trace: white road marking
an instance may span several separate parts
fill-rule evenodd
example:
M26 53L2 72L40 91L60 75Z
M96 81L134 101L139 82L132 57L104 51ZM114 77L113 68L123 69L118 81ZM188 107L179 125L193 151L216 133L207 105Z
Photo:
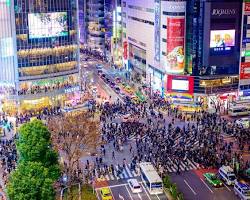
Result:
M141 183L142 186L145 191L146 194L148 198L148 199L152 200L151 199L146 188L145 188L143 183Z
M129 176L129 177L133 177L133 176L130 171L130 170L126 164L126 168L125 166L127 172Z
M154 196L158 197L156 198L160 200L159 196L157 195Z
M184 178L184 182L189 188L193 193L194 195L198 195L197 194L194 190L188 183Z
M132 196L130 192L127 187L127 185L125 185L125 187L127 191L129 194L131 200L133 200Z
M226 188L230 191L232 190L224 183L223 183Z
M143 200L142 199L140 195L140 193L138 193L137 192L139 199Z
M213 191L201 177L200 179L209 190L211 193L215 193Z
M96 190L97 195L96 195L98 199L99 200L101 200L101 198L100 198L98 193L97 192Z
M110 189L111 194L113 199L115 199L111 189L111 187L109 187Z

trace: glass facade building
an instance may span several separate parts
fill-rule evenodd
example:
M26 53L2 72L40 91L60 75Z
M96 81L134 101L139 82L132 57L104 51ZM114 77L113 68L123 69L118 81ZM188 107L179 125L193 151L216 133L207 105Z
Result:
M4 67L5 74L0 75L2 81L8 77L8 73L12 75L7 79L15 86L9 98L21 105L22 109L26 109L23 105L24 101L30 105L34 102L34 108L48 107L54 105L54 103L61 105L62 101L66 100L65 96L69 91L69 87L74 91L79 89L79 79L78 75L79 69L79 54L78 21L78 0L12 0L4 7L5 13L0 12L0 38L8 38L1 45L1 50L4 51L0 64ZM8 65L3 65L4 62L8 62ZM57 99L53 103L51 99ZM6 24L11 27L5 28ZM9 47L2 47L7 44ZM2 8L4 3L0 3ZM8 55L8 61L5 59Z

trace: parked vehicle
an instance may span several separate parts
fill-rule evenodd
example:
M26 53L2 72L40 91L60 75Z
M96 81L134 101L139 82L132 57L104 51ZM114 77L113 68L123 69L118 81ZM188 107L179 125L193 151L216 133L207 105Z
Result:
M237 196L242 200L250 200L250 186L248 184L237 181L236 180L234 187L234 191L236 196Z
M219 168L219 172L218 173L220 178L228 185L234 185L235 181L236 181L236 177L233 170L230 166L223 166Z

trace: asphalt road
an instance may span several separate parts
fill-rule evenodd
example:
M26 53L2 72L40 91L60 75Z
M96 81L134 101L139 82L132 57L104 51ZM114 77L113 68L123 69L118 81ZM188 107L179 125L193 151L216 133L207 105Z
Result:
M236 200L237 198L233 192L233 188L226 186L219 188L215 188L207 183L203 178L202 175L204 172L198 171L198 169L191 169L187 171L182 171L180 175L174 173L170 173L170 176L173 182L177 184L179 190L183 193L186 200ZM123 177L113 178L112 177L107 179L107 186L111 189L113 197L116 200L123 199L124 196L124 200L138 199L140 200L167 199L165 195L161 196L152 196L147 193L143 187L143 193L139 194L133 194L127 184L128 178L136 178L140 181L140 177L135 175L127 169ZM124 157L129 162L131 158L131 154L129 151L129 144L124 147L124 152L116 152L116 159L112 160L111 156L112 150L112 144L107 144L105 148L108 149L107 154L104 159L104 163L110 164L111 163L117 164L121 164ZM115 93L102 79L97 76L96 70L94 70L94 79L100 90L104 92L108 96L112 95L112 100L115 100L121 97ZM178 122L175 124L181 127L185 124L181 122ZM135 142L131 139L130 143L135 149ZM100 200L100 188L96 189L99 198ZM109 73L110 70L105 69L102 71ZM110 79L114 78L114 74L110 74ZM168 124L171 119L172 118L166 118Z
M117 183L109 184L108 188L109 187L111 191L111 194L114 200L167 200L166 196L164 194L156 195L150 195L147 190L144 184L142 183L140 178L137 178L142 189L142 192L140 193L132 193L132 191L127 183L127 180L119 181L121 182ZM101 188L96 188L96 192L99 200L101 200L101 193L100 195Z
M233 188L224 185L224 186L220 188L215 188L205 181L203 177L199 175L197 175L195 171L188 171L186 172L182 172L181 175L171 174L170 175L172 181L176 183L181 192L184 194L185 200L235 200L238 198L234 195Z

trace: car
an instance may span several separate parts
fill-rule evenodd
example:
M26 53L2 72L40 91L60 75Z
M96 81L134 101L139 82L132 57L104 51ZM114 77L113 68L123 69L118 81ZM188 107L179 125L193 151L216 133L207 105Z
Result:
M113 88L117 85L112 81L109 82L109 83L111 87L112 88Z
M99 64L94 65L96 66L96 69L102 69L103 67L103 65Z
M136 180L138 179L130 179L127 181L130 188L133 194L134 193L141 193L142 191L141 187L138 181Z
M110 189L107 187L105 187L101 189L101 192L100 190L102 200L112 200L113 199L112 196Z
M121 83L121 78L119 77L115 77L115 82L117 83Z
M106 76L103 72L101 75L102 80L103 79L107 78L106 77Z
M210 184L215 187L219 187L223 186L223 184L221 180L219 179L218 178L214 173L204 173L203 175L206 181Z
M218 174L221 179L228 185L234 185L235 181L236 181L236 177L233 170L230 166L223 166L219 168L219 170Z
M126 95L124 92L120 91L120 95L123 99Z
M245 128L249 128L250 126L250 118L248 117L243 117L245 118L241 118L237 120L236 119L236 124L240 126L241 127Z
M124 89L127 93L132 94L133 92L132 88L130 86L126 86Z
M123 82L121 85L122 88L124 88L128 85L127 84Z
M132 102L136 104L140 103L140 101L138 97L133 95L132 97L131 95L131 98Z
M243 182L237 181L236 180L234 187L234 191L236 196L240 196L238 197L242 200L250 200L250 186L247 184Z
M100 69L97 70L98 75L104 74L102 73L104 72Z
M120 88L117 86L115 86L114 89L116 93L120 93Z
M111 80L108 78L107 79L106 77L105 82L110 83Z

